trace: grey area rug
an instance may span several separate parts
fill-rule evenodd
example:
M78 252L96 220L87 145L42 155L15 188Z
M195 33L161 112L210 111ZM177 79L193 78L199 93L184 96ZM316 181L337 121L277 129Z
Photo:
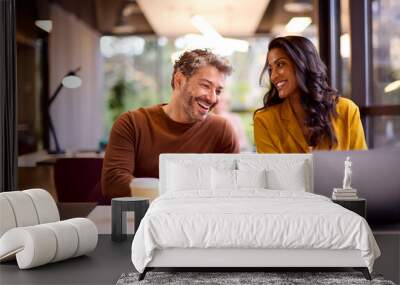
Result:
M148 272L144 280L138 281L139 273L132 273L122 274L116 284L119 285L129 285L138 284L142 285L149 284L155 284L159 285L168 284L174 285L195 284L211 284L215 285L220 284L224 285L239 284L258 284L285 285L310 284L343 285L351 284L386 285L396 285L392 281L384 280L382 276L372 275L373 281L366 280L361 272L270 272Z

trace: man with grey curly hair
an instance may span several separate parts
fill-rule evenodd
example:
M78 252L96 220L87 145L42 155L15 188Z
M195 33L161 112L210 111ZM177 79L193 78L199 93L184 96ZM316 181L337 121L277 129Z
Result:
M191 122L204 119L212 109L218 102L218 97L223 90L226 76L232 72L232 68L226 59L220 57L206 50L197 49L192 51L186 52L175 62L171 83L173 90L171 102L163 107L164 111L171 116L170 117L182 122Z
M102 192L108 198L134 195L129 186L135 178L146 177L158 178L158 172L159 154L164 153L237 153L239 149L238 143L231 126L224 118L209 113L218 102L218 98L224 88L226 77L232 72L232 68L227 60L214 54L207 50L196 49L184 53L175 63L171 82L172 94L170 101L166 104L161 104L145 108L129 111L121 115L114 124L109 139L103 164L102 179Z

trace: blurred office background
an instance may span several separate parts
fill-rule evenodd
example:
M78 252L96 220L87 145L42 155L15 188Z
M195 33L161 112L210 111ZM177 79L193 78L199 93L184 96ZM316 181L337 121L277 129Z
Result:
M229 99L229 110L239 115L249 143L248 151L253 151L252 112L262 105L262 98L268 86L259 86L259 75L265 61L267 46L271 38L281 35L298 34L310 38L318 48L326 48L326 44L322 43L325 31L317 25L324 21L323 2L334 3L327 9L333 9L338 21L340 53L336 59L336 72L341 78L334 84L344 96L352 98L362 109L369 145L373 148L399 145L400 141L400 53L400 2L393 0L363 1L370 12L370 39L364 39L372 45L367 50L371 55L371 63L364 68L371 68L371 90L366 94L352 94L351 26L358 11L351 12L351 1L263 0L218 1L172 0L113 0L63 0L16 0L17 23L18 121L18 155L54 148L53 138L50 134L45 109L49 109L61 149L69 151L99 150L106 145L112 123L120 113L132 109L168 101L171 92L170 81L173 62L183 50L197 48L209 48L229 58L235 70L228 82L225 94ZM76 68L81 68L77 74L82 80L81 87L74 89L63 88L49 108L46 102L55 91L65 75Z
M400 144L400 37L400 2L394 0L224 0L50 0L12 0L1 4L15 3L15 17L6 28L15 29L16 51L16 115L16 149L5 146L4 169L12 173L18 166L18 175L9 175L11 183L7 189L34 187L54 188L53 167L59 158L101 158L113 122L124 111L168 101L171 93L170 80L174 60L186 49L208 48L230 59L235 71L229 78L224 96L224 113L229 112L234 123L244 134L242 152L254 152L252 117L254 110L262 106L262 98L268 88L268 79L260 87L259 76L265 62L268 43L275 36L294 34L306 36L313 41L326 65L331 83L344 96L350 98L359 105L369 149L398 148ZM13 133L12 124L4 123L3 137ZM1 97L1 103L14 103L13 92L7 92L11 97ZM2 75L8 75L14 66L12 62L3 66L6 71ZM18 156L18 165L13 164L14 156ZM2 43L8 45L12 40Z

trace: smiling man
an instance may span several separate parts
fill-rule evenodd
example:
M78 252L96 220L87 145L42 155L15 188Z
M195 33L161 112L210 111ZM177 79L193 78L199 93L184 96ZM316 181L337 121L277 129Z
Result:
M171 83L173 89L171 98L169 103L126 112L119 117L112 128L104 159L102 175L102 191L107 198L126 196L130 196L130 185L133 179L141 177L151 177L158 178L159 154L164 153L237 153L239 149L234 133L229 123L221 117L209 113L218 102L218 98L224 87L226 78L231 73L232 69L227 60L216 55L206 50L192 50L184 53L175 63Z

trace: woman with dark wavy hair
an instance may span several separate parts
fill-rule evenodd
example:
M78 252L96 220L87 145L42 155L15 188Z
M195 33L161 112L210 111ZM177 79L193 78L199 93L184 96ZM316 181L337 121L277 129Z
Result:
M270 89L265 95L263 101L264 107L257 110L254 115L254 133L257 152L262 153L304 153L314 150L363 150L367 149L358 107L350 100L339 96L336 90L328 85L326 69L311 41L303 37L295 36L273 38L269 45L266 62L260 77L260 83L268 71L270 80Z

